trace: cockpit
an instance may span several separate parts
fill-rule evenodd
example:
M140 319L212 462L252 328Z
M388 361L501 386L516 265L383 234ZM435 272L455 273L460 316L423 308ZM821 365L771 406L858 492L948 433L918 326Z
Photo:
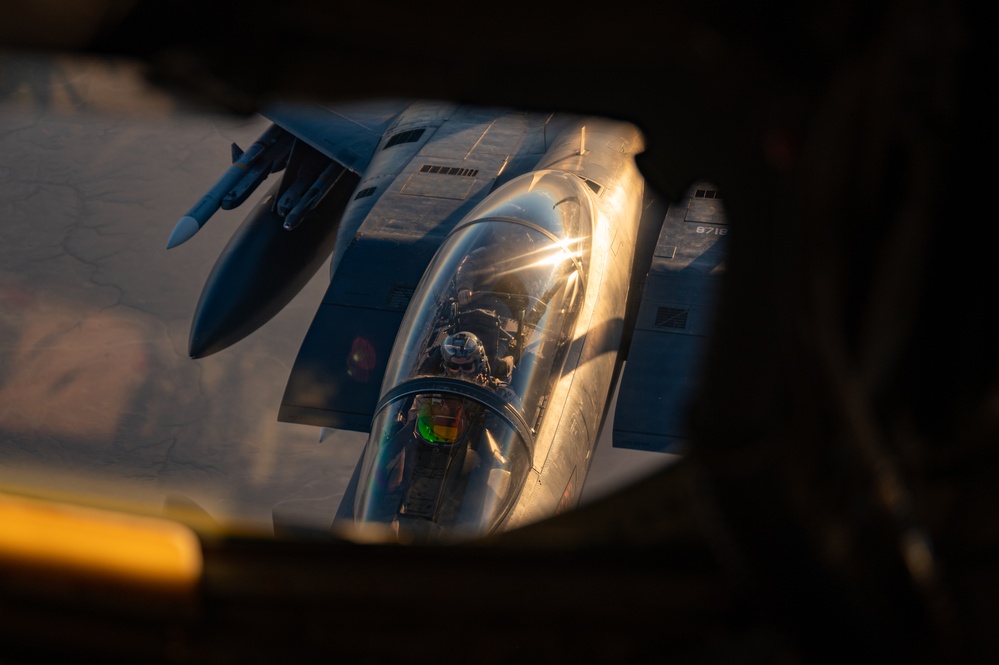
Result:
M396 339L367 445L355 502L355 521L391 524L401 538L419 540L487 533L496 527L510 509L527 476L533 459L534 439L548 397L563 368L584 293L592 222L589 194L578 177L556 172L541 172L511 181L468 215L445 240L417 288Z

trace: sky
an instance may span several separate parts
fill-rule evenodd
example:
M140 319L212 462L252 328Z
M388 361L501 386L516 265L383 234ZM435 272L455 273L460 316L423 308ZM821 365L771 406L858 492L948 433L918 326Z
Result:
M191 499L223 523L268 531L273 515L320 527L330 522L365 441L365 434L338 431L320 442L317 428L278 422L275 418L293 361L329 280L327 265L279 315L248 338L213 356L193 361L186 352L190 324L201 288L222 248L260 194L234 211L220 211L190 242L166 251L166 241L175 223L218 178L230 162L230 143L246 147L267 127L267 120L198 110L143 83L139 70L129 63L55 58L38 59L0 55L0 489L64 493L156 509L176 497ZM605 435L599 444L581 499L589 501L669 463L672 456L613 449Z

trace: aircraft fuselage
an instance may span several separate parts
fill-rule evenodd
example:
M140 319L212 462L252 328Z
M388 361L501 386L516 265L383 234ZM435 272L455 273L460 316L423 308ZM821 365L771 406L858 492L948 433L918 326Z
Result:
M258 168L286 171L233 238L206 284L191 333L191 357L213 353L247 335L291 299L328 251L331 255L331 283L300 351L282 402L279 420L371 433L336 521L387 526L402 540L479 535L551 516L577 503L618 371L636 240L641 222L644 183L632 158L643 148L640 132L628 123L558 114L548 115L416 101L393 109L392 102L349 118L350 111L320 108L318 117L283 111L287 134L271 129L266 135L284 151ZM227 171L209 203L231 195Z
M594 450L617 369L636 237L641 216L643 182L632 160L642 141L637 131L627 124L595 119L570 121L533 167L488 194L452 228L415 291L389 357L352 512L356 521L394 524L419 531L432 522L431 534L477 535L545 518L575 505ZM427 360L450 335L469 331L486 342L489 376L452 377L439 366L427 368ZM462 420L433 443L417 433L421 409L429 402L441 411L460 412ZM482 255L479 279L507 281L479 302L463 302L463 292L480 293L478 285L470 290L461 270ZM380 203L390 208L412 202L393 202L391 189ZM505 341L494 340L482 320L498 328ZM479 404L486 414L473 415L473 404Z

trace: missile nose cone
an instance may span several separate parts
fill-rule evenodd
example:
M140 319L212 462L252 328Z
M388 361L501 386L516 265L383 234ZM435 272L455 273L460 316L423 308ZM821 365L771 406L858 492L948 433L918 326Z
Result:
M168 240L167 249L170 249L185 242L196 234L200 230L200 226L195 218L191 216L185 216L178 221L173 230Z

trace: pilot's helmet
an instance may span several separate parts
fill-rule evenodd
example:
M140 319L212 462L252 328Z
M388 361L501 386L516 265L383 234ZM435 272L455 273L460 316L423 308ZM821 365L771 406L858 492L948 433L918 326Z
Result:
M476 335L470 332L463 331L448 336L442 344L441 349L444 365L449 375L456 376L461 375L465 378L471 378L481 375L488 375L488 365L483 344Z

